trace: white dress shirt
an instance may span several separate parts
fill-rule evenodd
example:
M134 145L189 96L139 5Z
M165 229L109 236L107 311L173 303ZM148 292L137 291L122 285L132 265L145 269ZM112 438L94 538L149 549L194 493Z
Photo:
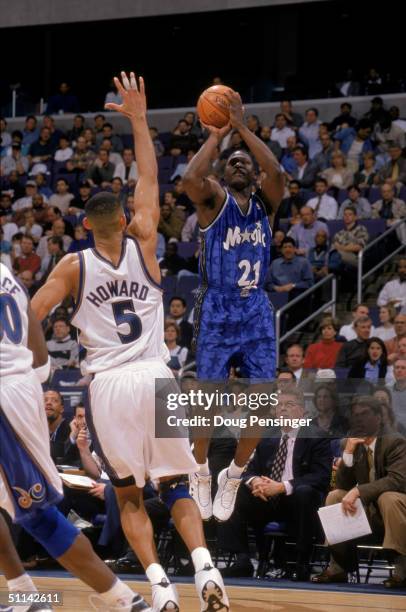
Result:
M121 162L116 165L114 173L114 178L119 177L125 185L129 180L138 181L138 172L137 165L134 160L131 164L130 171L128 175L128 179L125 178L126 168L124 162Z
M344 451L343 454L343 460L346 467L352 467L354 462L354 458L352 453L349 453ZM375 451L376 441L376 437L372 442L372 443L368 445L363 445L367 452L368 448L372 451L372 458L374 463L375 459ZM373 467L370 473L370 481L371 481L375 479L375 470Z
M347 341L353 340L357 338L357 335L355 331L354 326L353 324L349 324L341 327L339 331L339 335L345 337ZM371 326L371 328L370 337L376 336L375 335L375 330L374 326Z
M338 213L338 205L336 200L332 197L327 194L321 195L320 204L316 216L318 218L320 217L329 220L336 220ZM306 206L308 206L315 210L318 204L319 200L319 195L307 201Z
M393 280L386 283L379 294L377 301L377 306L384 306L393 300L398 300L397 306L406 306L406 281L402 282L401 282L399 278Z
M284 150L287 146L287 139L292 136L295 136L295 132L287 126L281 129L277 128L276 127L272 129L270 139L279 143L279 144Z

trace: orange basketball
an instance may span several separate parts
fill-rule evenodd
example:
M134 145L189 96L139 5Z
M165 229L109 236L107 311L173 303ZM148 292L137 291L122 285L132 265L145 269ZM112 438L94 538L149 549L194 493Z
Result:
M223 85L215 85L203 91L198 100L197 107L197 111L200 119L204 124L219 128L224 127L229 121L229 102L223 92L232 92L232 89Z

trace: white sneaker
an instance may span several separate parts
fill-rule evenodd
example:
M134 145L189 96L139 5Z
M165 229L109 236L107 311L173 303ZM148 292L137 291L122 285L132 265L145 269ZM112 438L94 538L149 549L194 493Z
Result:
M169 582L166 578L163 578L159 584L152 585L152 608L153 612L178 612L180 611L178 594L175 586Z
M225 589L222 577L218 569L206 564L204 568L195 574L195 583L201 606L201 612L229 612L229 601Z
M89 602L93 609L97 612L153 612L153 610L140 594L134 592L134 597L130 603L124 607L116 605L112 606L107 605L101 597L97 594L91 594L89 597Z
M207 521L213 516L213 508L211 494L211 487L212 479L211 475L203 476L198 473L194 473L189 476L189 493L196 503L200 511L202 519Z
M216 519L221 522L226 521L230 518L234 510L238 490L241 483L242 482L240 478L229 478L227 467L218 474L218 489L213 504L213 514Z

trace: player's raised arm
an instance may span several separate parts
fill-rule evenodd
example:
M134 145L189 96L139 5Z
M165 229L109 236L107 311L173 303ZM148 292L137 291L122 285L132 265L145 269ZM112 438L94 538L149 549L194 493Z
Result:
M70 295L76 299L78 290L79 280L79 259L77 254L68 254L55 266L44 285L36 293L31 302L31 306L34 313L38 320L42 321L49 313L52 309Z
M276 212L283 197L284 189L284 176L277 159L264 142L248 129L244 122L244 110L239 92L230 91L224 93L229 102L230 120L231 126L238 131L264 173L266 175L261 184L261 189L266 199L265 205L270 208L269 212Z
M135 156L139 175L134 194L134 216L127 229L128 232L154 249L157 233L157 228L160 216L159 199L158 171L155 150L150 135L147 120L147 109L144 80L141 76L137 79L133 71L128 78L125 72L121 72L121 81L116 76L114 82L122 98L122 104L107 103L106 108L119 112L129 118L134 138L135 150Z

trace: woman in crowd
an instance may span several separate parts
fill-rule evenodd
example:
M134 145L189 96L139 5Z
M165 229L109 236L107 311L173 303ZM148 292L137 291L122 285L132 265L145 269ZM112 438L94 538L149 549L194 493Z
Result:
M396 335L393 324L396 314L396 310L393 305L390 304L380 307L379 312L379 318L381 325L374 330L374 335L379 338L385 342L395 337Z
M366 357L356 362L350 369L348 374L348 378L353 379L364 379L372 384L384 383L388 367L386 344L379 338L375 336L367 340L367 353Z
M373 393L373 397L379 401L381 405L382 410L383 422L385 431L389 432L393 432L400 433L405 436L406 434L406 428L402 425L397 423L395 415L393 411L392 404L392 397L391 393L389 389L385 387L377 387Z
M330 385L318 384L315 391L314 398L314 404L316 411L316 416L313 420L312 424L314 424L329 436L333 438L341 438L345 436L348 431L348 421L339 413L338 406L338 398L336 392Z
M305 353L304 368L309 368L334 369L337 357L343 343L335 341L339 328L338 322L333 317L326 317L322 319L320 326L321 341L309 345Z
M347 167L345 155L340 151L335 151L331 157L331 166L322 172L321 176L327 180L329 188L346 189L354 182L354 177L353 172L349 169Z
M355 178L355 184L361 189L366 189L375 185L377 174L375 167L375 156L373 152L369 151L362 155L363 161L363 169L356 173Z
M165 342L169 350L171 358L167 365L175 374L182 368L186 361L188 351L186 347L181 347L178 343L180 336L180 330L177 324L171 320L166 320L164 328L164 334Z

